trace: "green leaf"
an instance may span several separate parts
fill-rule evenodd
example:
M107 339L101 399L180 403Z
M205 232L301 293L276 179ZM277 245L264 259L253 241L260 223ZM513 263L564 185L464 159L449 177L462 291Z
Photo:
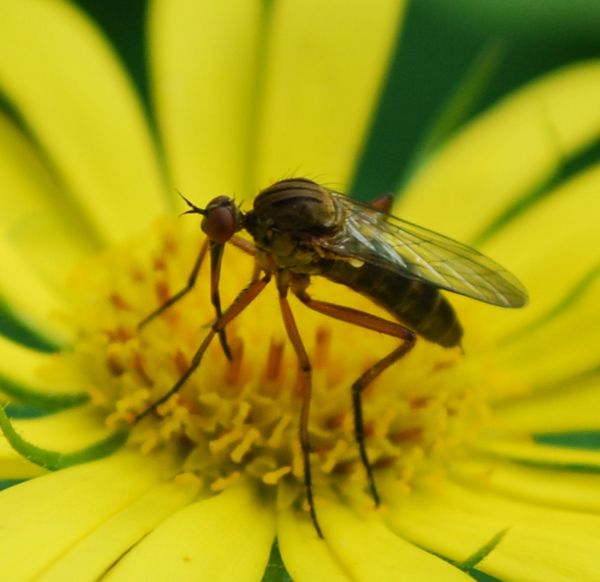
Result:
M14 450L31 462L50 470L57 470L107 457L118 449L126 442L129 432L124 430L114 432L104 439L78 450L67 453L45 449L37 446L23 439L15 430L4 409L0 406L0 428Z
M273 544L269 560L263 578L262 582L292 582L292 579L288 573L282 561L277 541L277 539Z
M557 432L541 433L533 435L534 441L540 444L573 448L596 450L600 449L600 431L595 431L591 430L589 431Z

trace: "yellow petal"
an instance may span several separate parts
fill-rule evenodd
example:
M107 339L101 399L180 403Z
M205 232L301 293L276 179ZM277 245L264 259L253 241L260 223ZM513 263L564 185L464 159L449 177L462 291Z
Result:
M596 282L576 304L572 305L561 314L550 318L547 322L528 333L515 332L514 338L498 352L498 364L518 376L520 380L536 388L556 387L567 384L570 379L597 369L598 363L598 355L596 347L600 342L600 309L598 305L598 293L600 289L600 277Z
M58 314L65 311L65 305L63 299L47 286L43 280L24 262L18 252L4 240L0 238L0 264L2 268L0 274L0 301L10 314L27 328L32 330L50 344L65 345L70 342L70 334L68 328L60 321Z
M111 581L120 580L128 581L138 579L167 580L255 581L260 579L267 564L275 530L273 509L266 500L259 498L250 486L244 484L240 486L232 486L219 495L193 504L180 511L167 520L145 538L119 561L106 578Z
M465 561L487 544L496 536L510 526L511 522L501 517L485 515L467 511L462 507L448 501L445 489L430 493L417 490L409 495L398 493L392 481L384 483L380 480L380 490L391 505L386 509L385 520L393 531L420 546L426 548L460 563Z
M453 464L452 470L454 475L482 484L485 488L523 501L555 508L561 508L588 513L600 513L600 474L578 474L526 467L510 463L502 463L495 460L491 462L475 461L466 461Z
M481 438L474 445L476 450L491 456L515 461L534 466L554 467L564 470L585 470L596 473L600 470L600 451L536 444L527 437L510 439L492 438L487 439Z
M292 579L298 582L343 582L352 580L351 576L344 572L341 565L332 554L327 544L318 537L312 523L305 514L299 516L294 510L289 509L278 512L277 527L278 541L283 562Z
M526 504L472 488L450 487L450 500L460 504L467 512L504 519L511 524L498 546L477 567L501 579L534 580L595 580L600 567L600 556L597 551L597 541L600 534L600 517Z
M486 311L485 326L495 335L517 334L519 329L550 311L600 263L600 231L597 218L600 214L600 198L597 194L600 184L600 165L596 165L566 183L511 223L485 247L485 251L508 266L522 279L530 294L530 304L524 309L507 313L498 309ZM600 316L600 308L597 301L592 301L591 287L597 288L597 283L590 287L576 305L578 310L589 310L592 317ZM562 321L568 326L571 309L562 315ZM576 334L576 313L572 333Z
M398 23L406 4L403 0L379 0L368 3L349 3L342 0L290 0L274 3L272 19L272 36L267 40L268 54L264 72L265 80L263 99L259 111L259 138L257 152L257 185L264 186L275 180L297 174L315 177L338 188L347 187L368 128L387 67L391 48L396 37Z
M153 0L150 11L151 62L157 115L167 159L171 168L174 187L199 204L218 194L245 194L250 123L260 29L263 24L262 3L258 0L232 0L225 2L212 2L204 0Z
M470 580L469 576L434 555L430 554L399 537L386 527L380 519L376 518L359 517L348 508L334 503L329 502L318 508L320 523L327 543L332 551L350 574L353 579L361 581L388 580L391 573L396 573L399 579L407 581L439 580Z
M0 514L2 518L2 528L0 534L0 546L2 550L2 570L4 578L14 580L30 580L82 538L117 512L126 507L151 487L158 480L162 465L155 459L128 453L120 453L103 460L74 467L39 477L3 491L0 495Z
M61 582L68 580L96 580L118 560L123 554L168 517L192 501L197 493L197 487L180 485L171 482L158 485L147 492L121 511L100 525L70 549L46 570L38 579L48 582L52 581Z
M508 580L538 580L546 582L561 582L572 580L595 582L600 568L600 559L598 555L598 538L584 535L557 535L548 531L532 530L534 528L523 528L519 535L506 535L499 546L498 551L492 552L478 565L479 569L496 577Z
M98 248L90 230L85 228L80 217L64 195L57 182L34 149L14 123L4 116L0 115L0 207L0 236L22 256L49 285L58 286L63 285L65 277L76 262Z
M405 218L466 242L474 238L502 212L528 193L547 178L558 168L564 157L576 152L593 141L600 132L600 110L596 105L600 100L600 62L591 61L560 70L535 81L476 119L423 168L408 187L398 211Z
M0 336L0 393L2 389L2 379L35 391L53 396L70 396L80 393L81 387L76 384L77 379L71 379L63 373L63 367L57 368L58 359L55 355L32 350ZM60 369L60 375L56 374Z
M595 430L600 429L600 420L598 412L600 408L600 377L594 376L575 383L558 385L555 389L548 393L536 394L529 398L507 403L495 408L493 416L493 428L497 430L518 433L563 432L582 430Z
M7 440L3 439L0 442L0 480L21 480L36 477L47 473L46 469L28 461L8 445Z
M88 19L69 3L60 1L50 2L24 0L17 2L3 2L0 11L0 85L10 101L14 103L57 170L74 201L101 237L111 240L119 239L146 225L166 208L156 156L139 101L111 49Z
M461 487L447 482L442 488L430 493L415 493L405 497L390 510L388 519L392 527L410 539L455 560L461 560L489 541L490 537L504 531L504 535L493 549L476 567L503 580L594 580L600 564L597 548L597 537L600 532L600 518L592 516L520 503L479 489Z

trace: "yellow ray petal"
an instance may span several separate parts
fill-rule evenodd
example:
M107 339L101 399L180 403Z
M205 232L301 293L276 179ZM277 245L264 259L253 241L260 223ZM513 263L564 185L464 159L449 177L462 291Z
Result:
M499 546L498 551L492 552L478 565L479 569L496 577L508 580L542 580L546 582L564 582L570 580L587 581L592 582L597 579L597 575L600 570L600 559L598 555L598 537L579 535L561 535L525 528L519 535L506 535Z
M0 440L0 480L21 480L33 478L47 473L46 469L28 461L18 453L12 449L5 439Z
M592 61L571 66L541 78L522 89L476 119L423 168L408 187L398 211L405 218L467 242L475 237L503 211L529 192L555 171L564 157L580 150L595 139L600 132L600 110L595 105L600 99L600 62ZM452 203L450 210L447 201Z
M268 42L268 59L265 65L264 99L260 105L259 132L256 183L262 187L277 179L295 174L318 178L339 188L347 187L379 94L400 18L406 3L402 0L379 0L369 3L349 3L342 0L292 0L273 4L272 35Z
M32 350L0 336L0 378L37 391L56 396L71 396L81 392L82 388L78 383L78 379L73 377L73 374L68 374L68 369L58 366L59 359L55 355ZM0 379L0 392L2 391L1 384Z
M600 198L597 194L600 187L600 165L596 165L576 176L504 228L485 248L485 252L507 266L522 279L530 294L530 304L524 309L508 313L502 310L486 310L484 323L491 333L500 336L512 333L553 309L600 262L600 231L597 218L600 214ZM589 309L594 317L599 314L599 302L590 300L592 287L597 288L597 283L589 288L577 304L577 309ZM571 309L562 315L563 321L568 325Z
M598 412L600 408L600 379L597 375L575 383L560 385L549 393L536 394L530 398L509 402L504 405L496 407L493 416L493 428L500 431L520 433L563 432L582 430L595 430L600 429L600 420Z
M59 320L59 314L65 311L64 301L53 291L46 284L22 259L18 252L4 240L0 238L0 263L2 267L2 274L0 278L0 301L7 310L20 322L27 328L31 329L51 344L66 345L70 342L70 334L68 328Z
M192 485L185 486L173 483L163 483L151 489L124 509L100 525L48 568L40 577L43 582L87 579L96 581L107 570L128 550L163 521L190 502L197 495L197 487Z
M31 145L12 121L0 114L0 222L0 235L8 245L18 250L25 261L32 265L45 281L52 286L59 287L64 283L65 277L76 262L98 248L90 229L85 227L73 208L64 197L57 180L49 171Z
M20 420L14 420L13 424L18 434L30 442L47 449L65 452L74 451L85 447L107 437L110 433L103 425L96 412L89 407L81 407L46 416ZM0 479L17 478L25 478L45 472L41 468L28 462L15 452L4 438L0 442Z
M186 0L155 0L150 15L155 94L161 128L176 187L199 201L218 193L249 195L260 184L293 172L316 174L339 183L348 181L379 89L396 28L396 23L405 3L401 0L378 0L376 6L347 5L339 1L274 3L272 7L256 1L219 4Z
M254 87L262 4L259 0L218 2L191 0L154 0L151 5L150 17L151 59L157 115L167 158L171 168L174 187L199 204L218 194L242 194L246 190L245 176L252 102Z
M561 508L588 513L600 513L600 474L575 474L521 466L510 463L502 463L495 460L491 462L475 461L466 461L453 464L452 470L454 475L482 484L485 488L523 501L555 508Z
M580 513L529 505L477 489L449 486L447 502L461 505L468 512L502 519L512 523L499 545L477 567L499 578L530 580L593 580L600 566L600 557L597 551L597 541L600 534L600 517Z
M467 489L447 482L441 489L431 493L417 492L403 498L389 511L388 520L391 526L402 535L453 559L460 561L499 532L505 532L497 545L476 567L503 580L593 580L599 566L597 544L600 521L599 517L529 505L473 488Z
M600 340L600 312L597 299L600 288L600 276L593 281L575 301L569 301L562 310L553 310L549 313L544 313L530 325L516 329L501 341L497 354L497 363L519 378L520 382L538 391L556 388L563 386L566 391L573 378L589 374L598 367L598 355L595 347Z
M451 565L411 544L392 532L377 518L360 518L346 507L329 502L318 508L320 521L327 544L353 578L360 581L387 580L392 572L396 573L400 579L408 581L437 580L470 580L469 576Z
M432 493L416 491L408 495L398 495L397 488L393 480L379 480L380 491L390 503L384 517L391 529L414 543L460 563L465 561L501 532L511 525L510 521L496 516L492 517L475 512L470 512L447 501L445 491L436 491Z
M0 533L3 575L6 579L21 580L32 579L79 540L90 533L107 519L130 504L157 482L164 465L156 459L144 457L138 454L120 453L103 460L74 467L46 475L10 488L0 493L0 513L2 517L2 529Z
M226 489L222 494L193 504L175 514L151 533L120 560L107 576L109 581L141 579L168 580L255 581L260 579L267 563L275 529L273 509L267 501L259 498L249 485L245 484Z
M343 582L352 580L329 550L328 545L318 538L312 523L304 514L300 516L290 509L278 511L277 528L279 545L282 559L292 579L298 582Z
M166 209L156 156L139 102L112 51L89 20L70 4L62 1L46 2L25 0L17 2L3 2L0 11L0 87L23 115L34 134L57 169L76 204L101 236L109 240L119 239L139 229Z
M476 450L490 456L516 461L525 464L536 466L553 467L563 470L584 470L595 473L600 472L600 451L579 449L538 444L527 438L528 437L510 439L492 438L487 439L481 438L473 445Z

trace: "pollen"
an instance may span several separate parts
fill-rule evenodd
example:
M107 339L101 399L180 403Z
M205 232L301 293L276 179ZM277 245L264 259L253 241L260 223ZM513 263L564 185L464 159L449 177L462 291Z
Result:
M216 318L210 298L209 260L202 267L194 288L175 304L140 329L139 322L184 287L203 241L203 234L191 219L164 219L143 236L87 262L72 277L72 289L77 304L72 323L78 333L75 348L62 356L85 382L93 404L102 415L107 426L130 426L129 445L150 456L165 450L176 450L181 460L175 481L202 483L207 491L219 492L241 478L253 479L267 489L281 488L279 497L302 500L303 464L299 433L302 397L298 363L281 319L275 286L271 285L225 329L233 358L229 362L217 337L210 345L202 363L180 390L139 420L135 420L162 398L187 370L195 352ZM366 448L376 476L390 472L409 491L414 481L438 473L473 435L486 416L486 405L460 349L448 350L419 339L414 350L377 378L362 394ZM289 301L312 365L312 393L309 422L310 458L316 497L326 488L357 487L367 492L368 484L355 438L351 386L358 377L397 346L399 341L310 311L292 296ZM225 250L220 285L222 305L227 306L248 283L253 273L253 259L233 246ZM312 296L393 319L362 295L314 276L310 289Z

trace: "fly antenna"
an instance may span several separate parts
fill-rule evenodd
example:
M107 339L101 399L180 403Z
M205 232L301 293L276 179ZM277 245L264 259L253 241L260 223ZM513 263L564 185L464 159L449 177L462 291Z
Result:
M196 213L202 215L206 215L206 211L200 208L195 205L189 200L177 189L177 192L181 198L182 198L189 208L189 210L183 212L179 216Z

